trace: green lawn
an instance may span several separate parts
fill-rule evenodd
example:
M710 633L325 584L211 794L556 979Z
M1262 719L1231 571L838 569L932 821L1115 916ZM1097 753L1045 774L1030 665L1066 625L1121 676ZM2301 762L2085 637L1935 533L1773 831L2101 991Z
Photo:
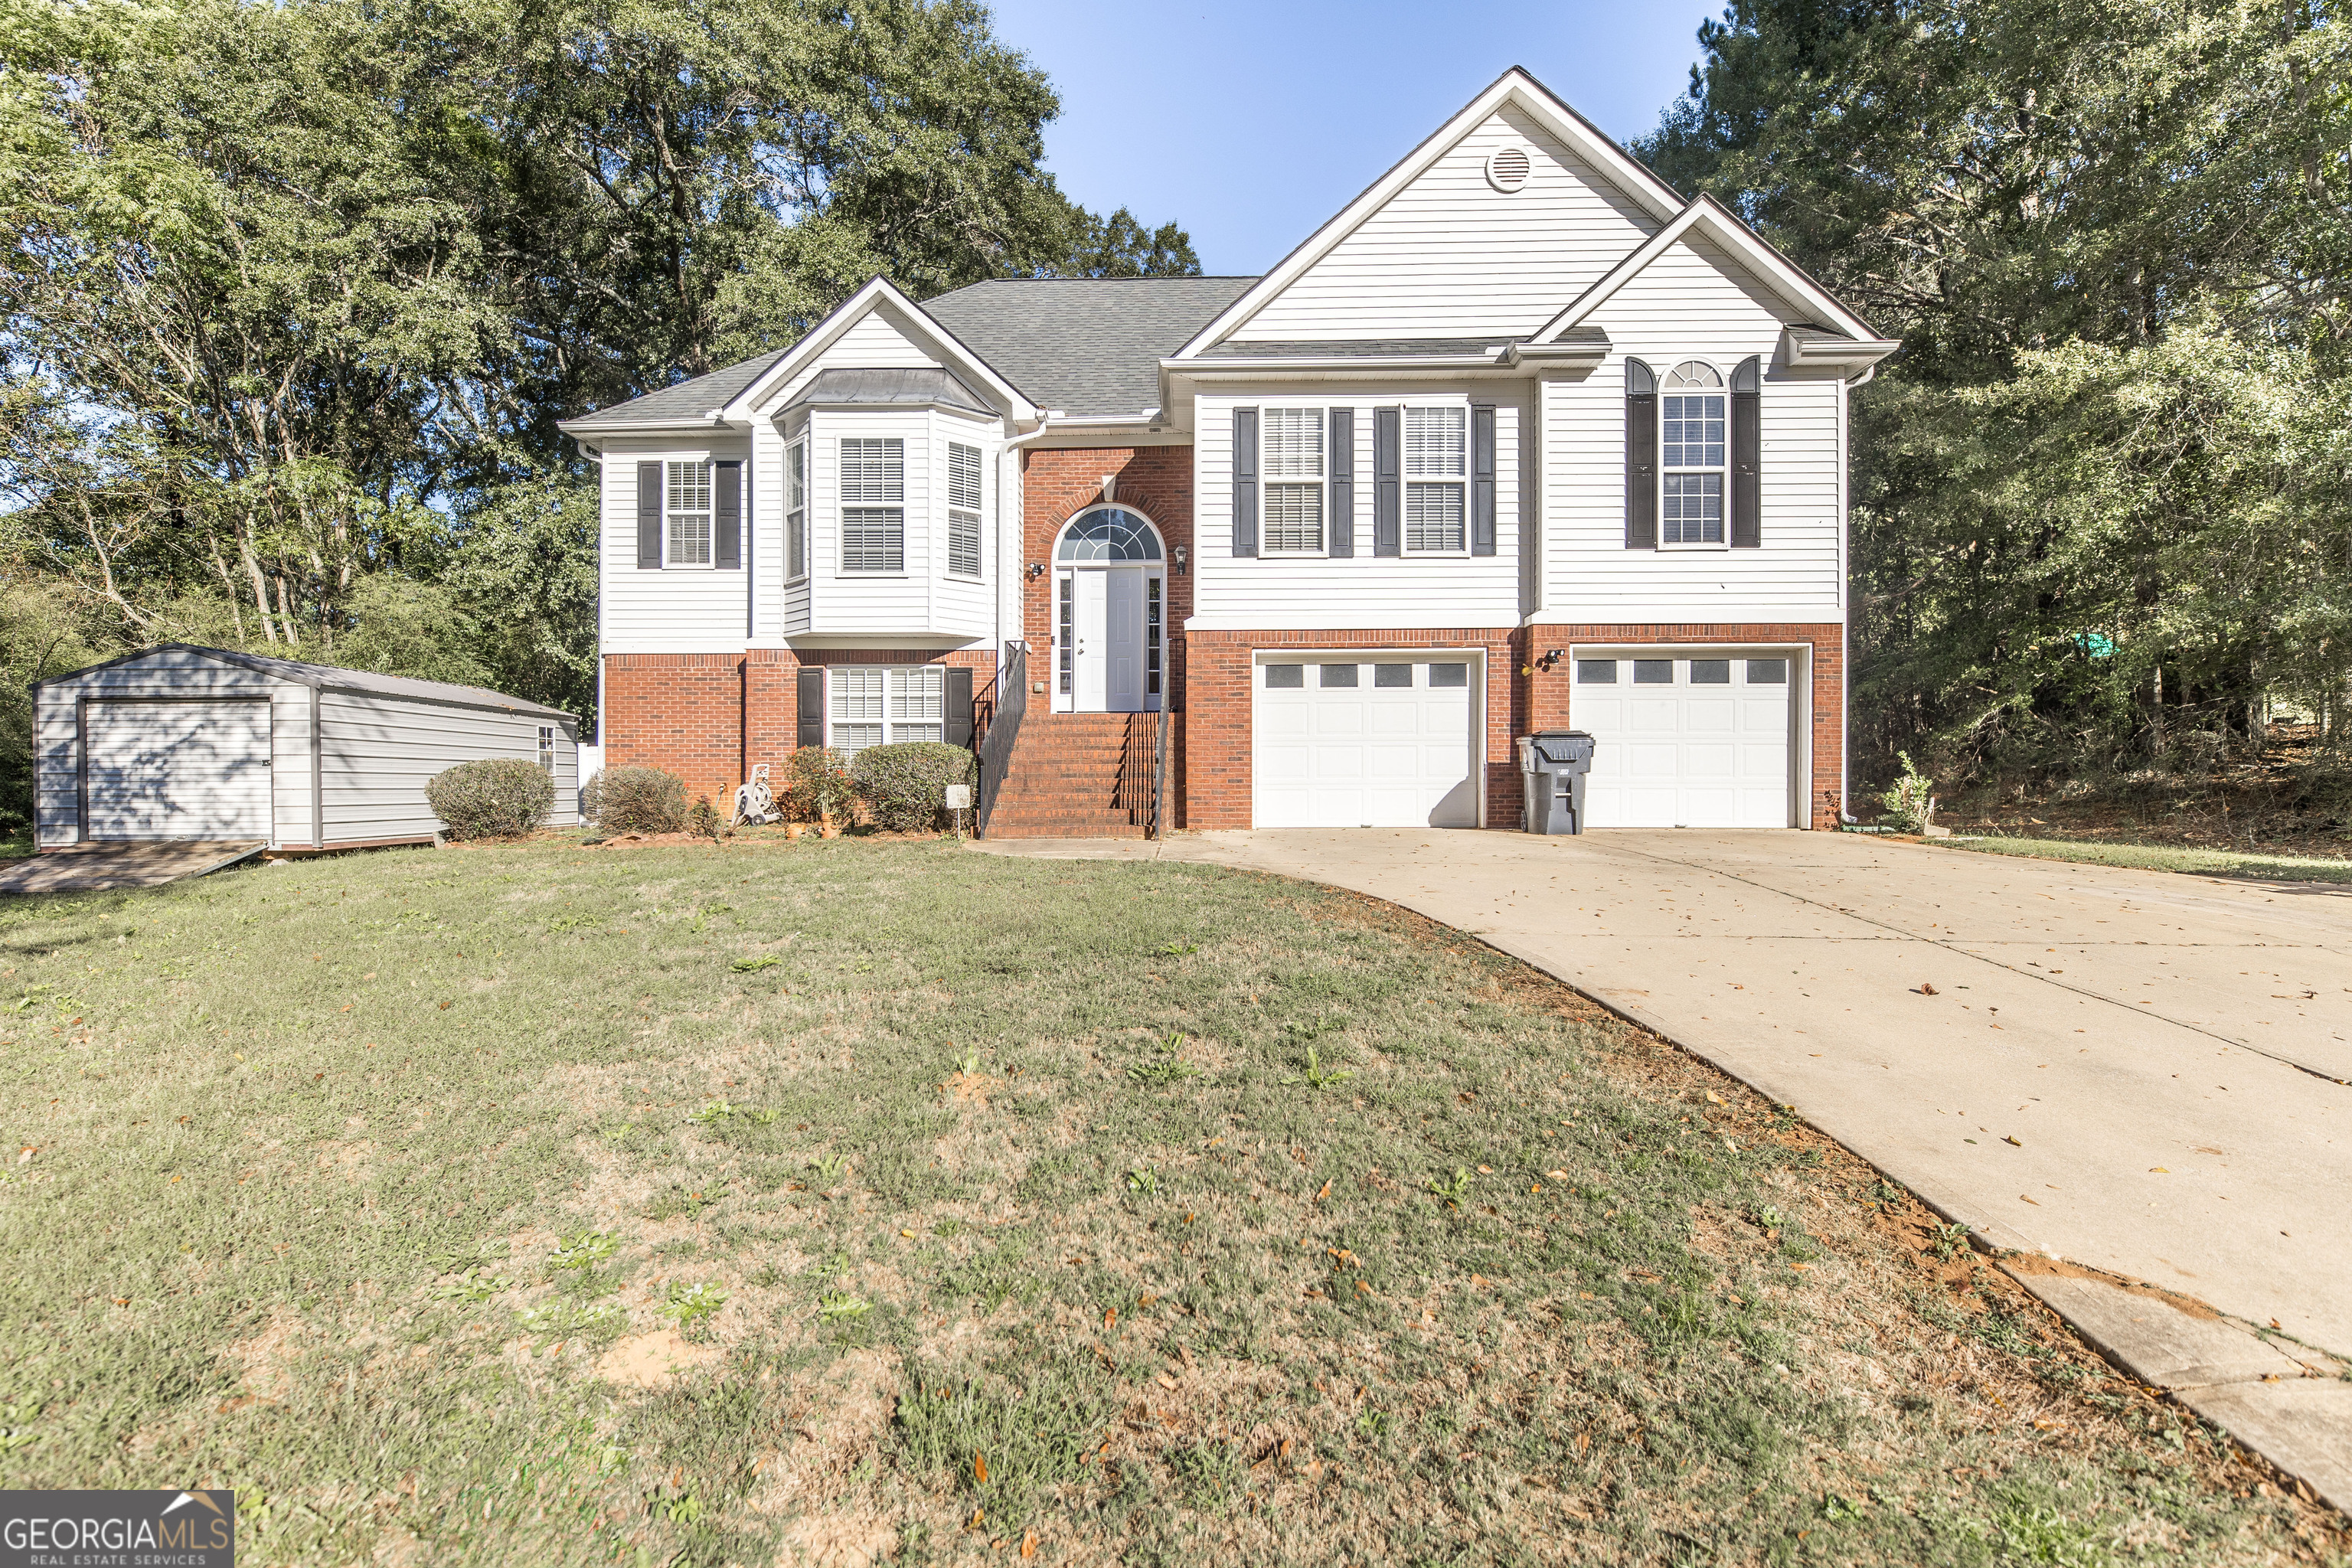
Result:
M2106 1370L1908 1197L1772 1107L1523 968L1445 931L1352 897L1211 867L1005 860L939 843L808 842L703 847L379 852L226 874L151 891L1 902L8 1269L0 1327L0 1485L236 1487L244 1563L699 1563L1033 1561L1050 1563L2319 1562L2321 1521L2193 1422Z
M2352 883L2352 859L2335 860L2158 845L2133 845L1998 836L1970 836L1919 841L1940 847L2184 873L2240 877L2268 880Z

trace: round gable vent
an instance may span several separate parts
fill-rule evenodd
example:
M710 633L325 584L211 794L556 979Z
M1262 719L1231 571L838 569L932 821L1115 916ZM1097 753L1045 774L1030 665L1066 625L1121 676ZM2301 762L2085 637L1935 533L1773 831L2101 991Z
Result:
M1486 176L1494 188L1506 194L1516 192L1525 185L1530 176L1532 167L1530 156L1525 149L1517 145L1506 145L1492 152L1486 161Z

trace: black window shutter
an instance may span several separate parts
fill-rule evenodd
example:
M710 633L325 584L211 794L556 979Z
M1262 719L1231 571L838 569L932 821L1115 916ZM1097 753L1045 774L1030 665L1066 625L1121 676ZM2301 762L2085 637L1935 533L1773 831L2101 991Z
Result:
M825 700L825 679L824 668L801 668L797 675L797 711L796 745L803 747L820 747L824 742Z
M637 569L660 569L663 558L662 516L663 496L663 465L658 461L637 463Z
M1736 548L1760 547L1760 359L1753 355L1736 367L1730 379L1730 484L1731 545Z
M1334 407L1329 413L1328 469L1330 500L1328 538L1328 554L1334 558L1352 558L1353 551L1353 409Z
M1374 410L1375 458L1374 472L1375 492L1374 555L1393 557L1401 554L1401 408L1384 407Z
M1656 549L1658 493L1657 474L1658 412L1655 376L1650 366L1636 358L1626 363L1626 481L1627 485L1625 547L1629 549Z
M1233 426L1232 554L1236 558L1249 558L1257 555L1259 480L1258 410L1234 409Z
M947 743L968 748L971 745L975 728L974 714L973 672L969 667L949 667L945 671L945 740Z
M1471 554L1478 556L1493 556L1496 552L1496 411L1494 405L1473 405L1472 412L1472 526Z
M719 569L740 569L741 536L741 463L730 461L714 463L714 566Z

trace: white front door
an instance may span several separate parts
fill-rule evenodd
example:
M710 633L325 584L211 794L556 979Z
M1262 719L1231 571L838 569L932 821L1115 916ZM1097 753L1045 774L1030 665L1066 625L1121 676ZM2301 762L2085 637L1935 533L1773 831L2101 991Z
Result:
M1078 711L1103 711L1106 704L1106 574L1100 572L1082 571L1071 573L1070 590L1073 595L1074 678L1073 707Z
M1790 827L1797 823L1792 776L1795 680L1802 668L1785 649L1693 658L1679 649L1663 648L1607 655L1576 653L1568 723L1596 739L1587 795L1587 823L1593 827Z
M1074 711L1133 712L1145 709L1147 653L1146 568L1115 567L1069 572L1062 586L1069 612L1061 634L1070 641L1068 706Z

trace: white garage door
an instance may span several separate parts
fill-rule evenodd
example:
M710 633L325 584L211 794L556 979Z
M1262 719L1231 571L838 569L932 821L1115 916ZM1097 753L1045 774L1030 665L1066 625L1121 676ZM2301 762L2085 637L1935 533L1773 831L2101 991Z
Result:
M1786 654L1689 658L1661 649L1654 656L1576 657L1569 723L1595 736L1595 758L1587 788L1587 816L1593 827L1787 827L1792 826L1792 661Z
M1319 657L1291 661L1261 660L1255 667L1254 727L1254 823L1258 826L1475 826L1477 818L1479 669L1467 656L1434 656L1425 652L1368 653L1344 660Z
M253 838L271 836L270 707L267 700L215 701L101 700L87 705L87 837L95 839L160 839Z

